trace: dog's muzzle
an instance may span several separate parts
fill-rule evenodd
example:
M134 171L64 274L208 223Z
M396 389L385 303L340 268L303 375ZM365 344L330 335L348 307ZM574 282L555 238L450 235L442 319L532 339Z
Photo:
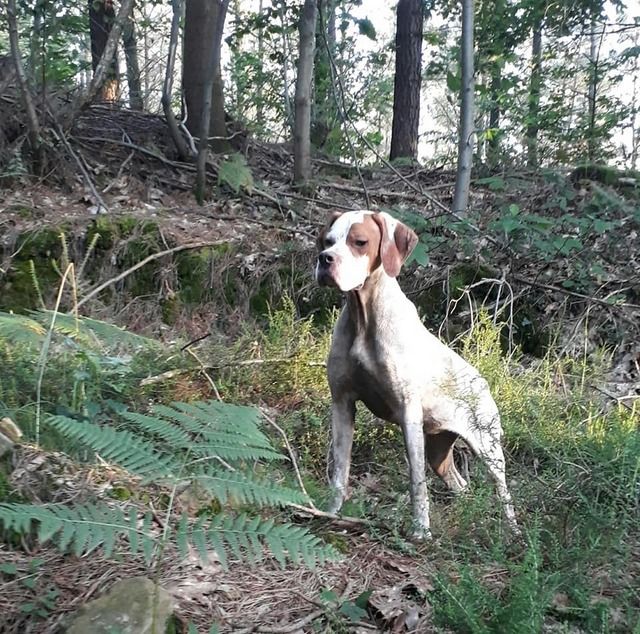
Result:
M334 277L333 270L336 263L336 256L329 252L323 251L318 256L316 271L316 278L319 285L325 285L335 286L336 284Z

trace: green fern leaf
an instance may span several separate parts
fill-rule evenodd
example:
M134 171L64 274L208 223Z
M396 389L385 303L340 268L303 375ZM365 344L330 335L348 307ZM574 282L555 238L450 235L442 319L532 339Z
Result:
M170 477L172 473L179 472L180 465L176 463L169 457L158 452L152 444L140 439L130 432L117 430L107 426L102 426L84 421L79 421L63 416L49 416L46 422L66 437L87 445L104 459L118 464L130 472L143 476L155 478Z

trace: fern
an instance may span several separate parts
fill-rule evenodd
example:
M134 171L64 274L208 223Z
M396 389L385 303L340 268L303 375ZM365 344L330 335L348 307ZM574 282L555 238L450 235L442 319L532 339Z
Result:
M0 503L0 526L24 535L34 531L41 544L51 541L62 551L70 550L78 556L86 555L101 545L107 558L112 554L119 538L127 539L131 552L136 553L141 549L148 564L151 560L162 539L152 531L152 515L148 513L141 517L135 509L126 514L120 509L102 505L86 505L71 507L55 504L41 505ZM185 557L190 546L196 549L205 562L212 548L224 567L228 566L228 551L239 559L245 559L253 563L263 558L267 549L283 567L288 561L296 564L303 563L310 567L336 557L336 551L303 528L289 524L277 524L273 521L245 515L232 516L220 514L213 517L202 516L193 521L184 514L174 526L170 527L168 537L175 542L181 555Z
M117 430L108 426L102 426L61 416L49 416L47 420L48 424L66 437L89 446L105 460L116 463L131 473L153 479L169 477L180 469L180 464L169 456L161 454L151 443L139 438L129 431Z
M307 498L302 493L257 477L247 466L248 461L282 459L259 428L260 414L253 408L210 402L155 407L151 415L123 412L123 418L136 429L121 429L63 416L49 416L46 422L63 436L89 447L105 460L119 465L134 474L162 485L191 484L212 494L223 504L281 505L307 503ZM0 523L5 529L25 533L35 532L41 542L51 541L64 551L70 549L78 555L86 554L101 545L109 556L119 539L126 538L133 553L141 548L147 561L151 559L160 538L152 532L150 515L144 515L141 526L137 510L128 514L104 504L70 507L59 505L1 504ZM174 540L183 555L191 545L205 558L212 547L226 566L227 552L253 562L262 557L267 549L282 566L288 561L313 566L335 556L335 551L303 528L247 516L221 514L211 517L203 516L191 521L186 515L167 529L169 538Z
M94 349L137 348L159 348L157 342L139 335L128 332L116 326L101 321L88 318L58 313L54 325L54 336L70 338L77 343ZM52 311L32 311L28 316L0 312L0 337L10 342L38 346L42 345L52 320Z

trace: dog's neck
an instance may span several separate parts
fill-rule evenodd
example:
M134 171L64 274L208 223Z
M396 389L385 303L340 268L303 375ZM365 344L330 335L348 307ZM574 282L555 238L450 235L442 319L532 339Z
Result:
M386 313L385 308L394 296L402 292L396 279L389 276L384 272L383 267L379 266L369 275L362 286L346 293L346 302L349 318L356 334L365 332L376 325L372 321L377 317Z

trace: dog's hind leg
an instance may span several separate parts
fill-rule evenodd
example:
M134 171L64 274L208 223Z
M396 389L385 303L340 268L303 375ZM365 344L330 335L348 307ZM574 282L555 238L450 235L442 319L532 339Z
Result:
M482 425L476 420L470 423L468 433L463 435L464 439L476 455L482 459L495 483L497 493L502 503L508 524L514 533L520 534L511 497L506 483L505 466L505 459L500 440L501 432L499 421L499 415L496 410L492 418Z
M466 488L467 483L458 471L454 463L453 456L453 446L458 436L455 432L443 431L436 434L429 434L425 436L426 450L429 463L434 471L445 483L450 490L454 492L460 492Z

